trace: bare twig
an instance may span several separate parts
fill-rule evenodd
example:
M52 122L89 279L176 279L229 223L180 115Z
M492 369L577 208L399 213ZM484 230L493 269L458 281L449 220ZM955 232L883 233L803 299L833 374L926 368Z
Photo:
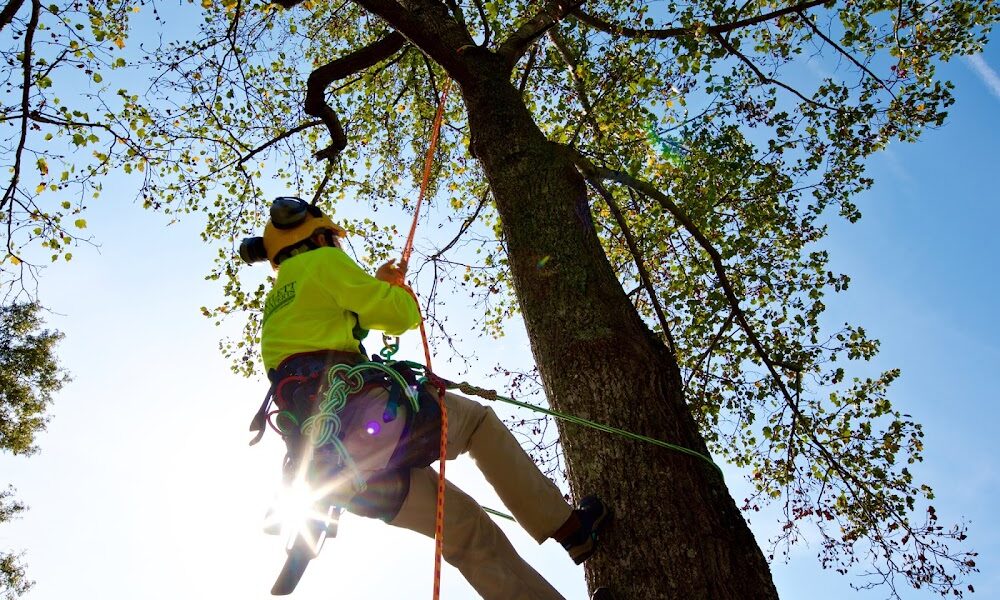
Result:
M435 262L439 259L456 244L476 220L485 205L489 195L489 190L486 190L482 195L473 214L466 218L463 222L457 234L441 249L428 259Z
M284 132L253 149L248 153L239 158L235 163L240 165L244 164L261 152L289 137L300 132L315 126L322 124L322 120L315 120L305 122ZM234 163L230 163L227 167Z
M736 314L732 309L726 319L700 357L695 361L695 365L689 374L687 379L684 384L684 389L686 390L697 373L702 370L702 365L712 353L718 343L723 337L728 329L734 321Z
M13 19L17 12L23 4L25 0L10 0L4 7L2 11L0 11L0 31L2 31Z

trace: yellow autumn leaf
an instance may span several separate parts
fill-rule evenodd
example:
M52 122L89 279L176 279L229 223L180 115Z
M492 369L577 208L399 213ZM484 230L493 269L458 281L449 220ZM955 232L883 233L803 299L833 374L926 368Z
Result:
M125 47L125 43L122 37L117 37L114 41L115 45L120 49L122 49Z
M12 264L16 266L20 264L21 260L16 257L17 256L10 255L10 259Z
M45 189L46 185L45 183L41 183L36 189L34 193L39 194Z

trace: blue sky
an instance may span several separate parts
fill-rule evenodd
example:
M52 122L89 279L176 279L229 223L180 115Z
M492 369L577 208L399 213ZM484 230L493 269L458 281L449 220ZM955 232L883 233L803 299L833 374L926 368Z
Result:
M284 557L280 542L259 532L260 519L278 483L281 444L273 434L249 450L247 425L264 391L264 383L234 377L215 347L222 332L200 316L199 307L219 301L219 289L203 279L214 253L196 237L201 224L191 220L167 227L165 218L130 204L132 188L117 194L106 186L104 199L94 204L87 220L101 250L76 249L72 264L50 267L42 283L42 299L53 311L48 324L66 333L60 356L74 379L57 398L49 431L40 437L41 454L28 458L0 457L0 470L31 508L22 520L0 527L0 549L26 549L30 575L38 581L30 600L213 598L264 599ZM967 518L981 573L968 580L978 589L974 598L1000 598L1000 520L994 512L1000 490L995 425L1000 419L996 378L1000 375L1000 325L997 313L1000 206L996 183L1000 160L1000 45L994 43L979 60L956 60L941 69L956 85L957 102L944 129L928 132L917 145L894 145L870 161L876 186L857 201L865 216L858 225L836 225L828 241L834 268L852 275L852 287L829 302L829 323L858 322L883 343L877 368L901 367L903 376L894 387L894 403L926 426L926 460L915 473L936 487L935 505L944 524ZM348 516L339 535L309 569L295 597L410 598L430 596L433 546L428 539L375 522ZM851 579L818 569L815 547L799 547L787 563L774 563L775 580L784 598L884 598L886 591L852 593ZM582 573L552 541L537 547L517 526L503 522L502 526L520 551L571 600L585 598ZM503 340L482 342L484 363L521 362L528 349L522 332L513 331ZM449 464L449 477L487 506L501 506L469 461ZM442 598L463 599L476 596L453 569L446 569ZM766 516L754 515L752 527L762 542L774 531ZM402 353L419 360L418 337L408 334ZM745 484L733 469L727 477L738 499ZM930 593L901 589L903 598L932 598ZM491 385L485 372L467 376Z

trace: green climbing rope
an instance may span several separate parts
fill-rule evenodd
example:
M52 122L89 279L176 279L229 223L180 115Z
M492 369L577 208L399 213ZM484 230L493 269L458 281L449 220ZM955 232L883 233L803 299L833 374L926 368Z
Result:
M580 417L563 413L502 396L493 390L489 390L464 382L459 383L447 382L449 389L458 389L467 394L476 395L488 400L496 400L544 414L572 423L621 436L625 438L648 443L672 450L698 458L709 464L719 473L720 477L724 477L722 470L712 459L694 450L681 446L593 421Z
M481 506L482 510L487 513L492 515L506 519L511 521L515 521L514 517L510 515L494 509L489 508L485 506Z

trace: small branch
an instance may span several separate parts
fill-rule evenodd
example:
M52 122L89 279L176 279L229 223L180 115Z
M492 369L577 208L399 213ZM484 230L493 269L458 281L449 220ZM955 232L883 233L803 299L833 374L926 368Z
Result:
M335 160L347 144L347 139L337 114L327 103L325 98L326 88L333 82L351 76L388 58L397 52L406 44L406 39L399 33L394 31L386 37L315 69L308 77L304 109L306 114L320 118L329 131L331 138L330 145L316 153L317 159Z
M483 35L484 35L482 47L488 48L492 36L492 32L482 0L474 0L477 9L481 20L483 24Z
M894 99L898 98L883 80L876 75L865 65L859 61L845 49L822 32L812 19L801 11L798 11L798 15L801 20L807 24L814 33L844 56L870 77L880 84Z
M322 124L322 120L315 120L303 123L278 135L250 151L249 153L239 158L235 163L239 165L243 165L255 156L261 152L289 137L300 132L315 126ZM234 163L230 163L227 167Z
M572 14L584 23L607 33L629 37L656 39L667 39L684 36L698 35L699 29L692 27L675 27L663 29L637 29L613 23L586 13L578 8L572 10ZM720 34L771 20L795 12L800 12L825 4L831 4L833 0L812 0L757 16L725 24L718 24L708 28L707 32L711 34Z
M649 273L643 260L641 252L629 226L623 214L610 191L595 178L590 178L588 182L606 202L624 236L634 263L638 271L640 281L649 297L668 343L668 348L672 354L676 352L676 345L671 333L664 311L659 301Z
M684 389L686 390L697 373L702 370L701 366L712 353L719 342L734 321L736 314L734 310L731 310L728 316L705 350L695 363L696 365L692 370L684 384Z
M23 4L25 0L10 0L4 7L2 11L0 11L0 32L11 22L18 11Z
M473 214L464 220L457 234L441 249L433 255L428 259L435 262L439 259L458 242L465 233L477 219L482 210L485 205L489 195L489 190L486 190L481 197L477 206Z
M755 73L762 83L775 85L784 89L790 92L799 98L805 103L834 112L840 112L835 108L807 97L797 90L782 82L767 76L745 55L738 50L720 33L713 33L713 36L726 51L740 59L745 64Z
M505 62L508 69L512 69L535 40L552 27L573 10L582 4L584 0L547 0L541 10L503 41L496 52Z
M589 100L588 90L578 75L577 70L577 62L571 53L564 40L555 29L550 29L547 33L549 38L557 50L564 63L567 67L572 82L580 99L580 103L584 110L584 118L592 128L596 139L600 140L602 136L600 128L594 117L592 105Z

